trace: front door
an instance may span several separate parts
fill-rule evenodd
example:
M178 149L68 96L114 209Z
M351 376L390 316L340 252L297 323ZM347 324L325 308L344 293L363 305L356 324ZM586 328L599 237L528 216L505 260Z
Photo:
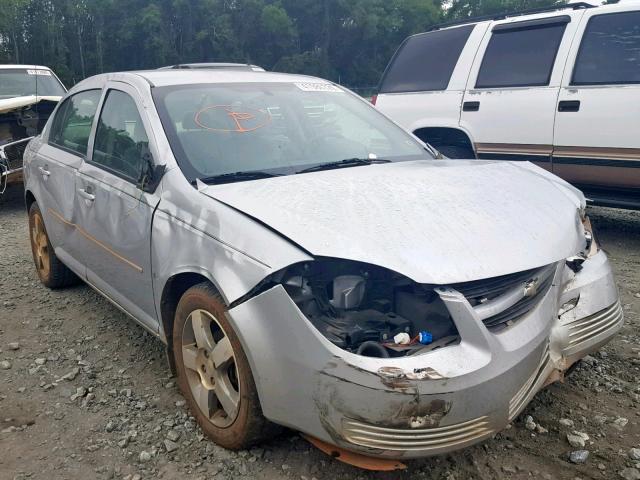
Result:
M551 171L551 159L555 108L565 59L582 12L573 10L562 14L541 14L525 21L510 19L498 22L486 33L471 71L463 102L460 123L462 127L473 134L474 145L479 158L531 161Z
M626 192L630 200L637 200L640 195L640 137L637 132L640 121L640 12L637 5L621 4L605 14L598 14L599 9L587 10L578 34L581 41L576 41L568 60L557 107L555 126L554 173L585 190L586 196L607 196L607 190L615 190L617 198Z
M154 332L158 330L158 325L153 294L150 254L152 217L160 197L151 193L146 193L139 188L142 172L149 155L153 156L154 148L145 116L140 113L144 109L136 102L136 91L121 83L107 87L93 138L89 145L89 155L81 167L76 185L76 196L79 215L78 224L85 241L83 262L86 266L88 281L112 300Z

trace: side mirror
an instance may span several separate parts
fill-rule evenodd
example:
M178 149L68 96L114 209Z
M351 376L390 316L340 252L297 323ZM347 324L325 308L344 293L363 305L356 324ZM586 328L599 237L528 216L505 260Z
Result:
M142 165L138 185L140 189L147 193L154 193L161 179L164 174L166 169L166 165L155 165L151 153L148 148L145 148L142 155Z

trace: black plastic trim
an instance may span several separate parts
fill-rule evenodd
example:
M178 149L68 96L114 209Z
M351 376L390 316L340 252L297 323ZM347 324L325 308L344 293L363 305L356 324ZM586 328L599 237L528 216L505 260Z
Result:
M563 15L561 16L551 17L517 22L500 24L494 26L492 30L493 33L501 33L513 31L547 27L552 25L567 24L571 22L571 17L568 15Z
M431 31L455 26L494 20L493 21L503 20L507 18L536 14L541 13L558 11L563 10L574 10L594 8L598 6L585 2L576 2L576 3L560 5L516 11L498 14L493 14L474 17L433 25L428 31Z

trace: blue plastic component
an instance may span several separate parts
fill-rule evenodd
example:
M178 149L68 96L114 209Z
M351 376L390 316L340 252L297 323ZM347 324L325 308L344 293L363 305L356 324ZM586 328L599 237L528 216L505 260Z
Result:
M432 335L430 332L424 331L420 331L418 337L419 343L426 345L430 344L433 340Z

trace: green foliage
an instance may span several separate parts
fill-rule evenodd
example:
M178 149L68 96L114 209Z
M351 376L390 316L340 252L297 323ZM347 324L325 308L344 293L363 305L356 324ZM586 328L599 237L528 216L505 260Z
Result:
M407 35L423 31L435 23L487 13L549 5L551 0L204 0L0 0L0 62L50 65L68 86L92 74L111 71L155 68L173 63L215 61L255 63L268 69L323 76L350 86L374 87L396 48Z

